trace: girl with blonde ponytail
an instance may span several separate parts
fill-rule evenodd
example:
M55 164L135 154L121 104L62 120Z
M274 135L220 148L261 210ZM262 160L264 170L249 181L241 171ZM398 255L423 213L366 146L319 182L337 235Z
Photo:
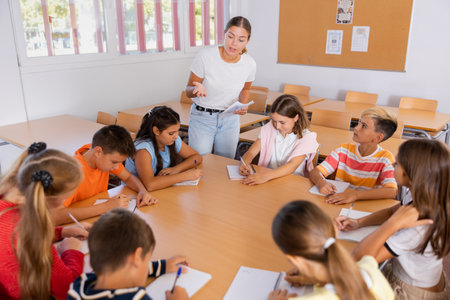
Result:
M356 264L350 254L336 240L336 229L331 219L313 203L306 201L293 201L282 208L275 217L272 226L272 235L275 242L294 266L297 269L285 278L293 284L315 284L313 294L296 297L292 295L287 295L287 291L276 290L269 295L269 300L294 299L343 299L350 300L373 299L394 299L393 293L387 281L379 270L378 265L373 257L365 256Z
M0 181L0 243L2 247L0 251L0 299L48 299L52 297L65 300L70 283L81 274L83 265L84 255L80 252L81 242L75 236L86 238L88 233L80 228L75 226L55 229L50 213L51 209L61 205L63 200L73 192L81 181L83 176L77 161L71 157L57 150L46 150L46 143L34 143L17 161L11 170ZM52 245L53 241L60 240L67 237L62 242L58 250ZM89 225L85 224L89 230Z

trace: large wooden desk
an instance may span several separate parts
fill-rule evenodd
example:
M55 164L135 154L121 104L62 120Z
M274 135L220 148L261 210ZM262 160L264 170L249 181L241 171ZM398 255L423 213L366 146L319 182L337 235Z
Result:
M325 98L321 97L312 96L306 95L295 95L299 100L302 105L302 106L306 106L325 100ZM281 92L269 91L267 96L267 100L266 104L267 106L271 106L276 99L285 93ZM254 91L252 90L252 92L256 92Z
M169 101L151 105L121 111L117 114L119 119L121 113L135 114L140 116L144 116L149 110L156 106L165 105L172 108L174 110L180 115L180 126L187 128L189 125L189 121L191 104L183 103L176 101ZM240 115L240 126L241 128L255 124L269 119L268 116L250 113L245 114L247 115Z
M338 147L340 144L347 143L353 143L352 136L353 138L353 131L333 128L322 126L310 125L310 130L317 133L317 140L321 146L320 145L320 149L319 156L323 158L331 154L331 151ZM389 151L395 156L401 143L405 141L405 139L391 138L379 144L380 146ZM240 140L243 141L252 143L257 139L261 128L256 128L249 131L240 134Z
M90 143L95 132L104 126L100 124L69 115L58 116L14 124L0 127L0 138L5 140L20 147L27 147L34 142L42 141L47 143L48 148L54 148L63 151L68 154L73 155L78 148L85 144Z
M324 203L324 197L307 193L312 185L307 178L291 175L257 186L250 187L228 179L226 164L240 164L236 161L211 154L204 156L203 164L198 166L204 170L204 175L197 187L172 187L151 193L159 199L158 205L140 208L135 212L150 224L156 237L156 246L152 259L165 258L178 254L185 254L189 259L192 267L209 273L213 278L191 299L222 299L241 265L276 271L288 270L291 266L271 238L271 224L274 216L283 205L293 200L302 199L312 201L325 210L330 217L335 217L343 207L349 207L349 205L337 206ZM356 201L354 210L373 211L394 205L396 201L392 200ZM94 203L95 198L105 198L108 194L102 193L91 199L75 204L80 206ZM342 241L349 250L354 247L354 243ZM124 193L131 193L126 187Z
M450 114L435 112L430 112L421 110L407 109L400 109L395 107L381 106L397 115L398 120L402 121L405 127L423 130L429 132L438 132L444 129L450 121ZM345 101L325 99L327 100L322 101L306 106L305 109L309 114L315 109L321 109L345 112L350 112L352 115L352 119L359 119L363 111L373 106L374 105L355 103L346 103Z

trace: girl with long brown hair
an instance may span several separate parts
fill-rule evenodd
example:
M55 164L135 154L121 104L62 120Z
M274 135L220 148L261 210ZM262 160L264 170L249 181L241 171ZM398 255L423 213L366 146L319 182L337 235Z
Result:
M443 258L450 253L450 152L447 146L438 140L418 139L413 139L405 142L400 146L395 165L394 175L398 185L410 188L413 203L404 205L399 204L389 208L381 210L361 219L345 219L338 216L337 221L341 230L351 230L361 227L382 224L376 231L364 239L357 247L354 252L356 258L366 255L373 255L379 262L392 258L392 263L385 268L384 272L395 291L397 299L450 299L450 289L443 268Z
M294 201L284 206L277 214L272 225L272 235L275 242L289 260L296 268L298 273L303 279L301 284L315 284L313 294L306 295L305 299L344 299L348 300L377 299L394 299L392 290L387 281L379 270L378 265L373 257L365 256L357 264L347 251L336 239L336 229L331 219L316 205L307 201ZM270 294L269 300L294 299L303 299L303 296L295 297L288 295L286 291L276 290Z
M0 179L0 243L2 247L0 251L0 299L48 299L52 297L60 299L65 298L71 282L82 273L84 255L81 251L81 241L74 236L86 238L88 233L84 230L76 226L63 228L55 228L52 221L50 210L62 204L63 200L73 192L81 181L83 176L77 161L71 157L57 150L46 150L45 143L34 143L19 158L11 170ZM53 241L60 240L66 237L57 249L52 245ZM88 230L89 226L84 224Z

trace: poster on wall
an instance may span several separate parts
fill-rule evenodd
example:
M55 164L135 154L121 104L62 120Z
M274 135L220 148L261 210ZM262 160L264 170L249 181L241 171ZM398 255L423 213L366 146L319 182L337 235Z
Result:
M343 34L343 30L328 30L327 32L326 53L327 54L332 54L341 55L342 45Z
M339 24L352 24L354 7L354 0L337 0L337 12L336 23Z
M351 51L356 52L368 52L369 35L370 31L370 27L368 26L354 26L353 29L352 36Z

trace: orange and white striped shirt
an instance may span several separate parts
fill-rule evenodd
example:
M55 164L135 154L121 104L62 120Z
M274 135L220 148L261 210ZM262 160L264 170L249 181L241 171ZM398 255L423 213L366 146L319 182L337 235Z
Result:
M344 181L350 183L350 187L354 189L366 190L374 188L385 187L397 188L397 184L394 177L394 170L393 166L394 158L391 152L385 150L380 146L370 155L363 157L360 154L358 148L359 144L342 144L336 149L316 168L326 177L336 171L336 180Z

